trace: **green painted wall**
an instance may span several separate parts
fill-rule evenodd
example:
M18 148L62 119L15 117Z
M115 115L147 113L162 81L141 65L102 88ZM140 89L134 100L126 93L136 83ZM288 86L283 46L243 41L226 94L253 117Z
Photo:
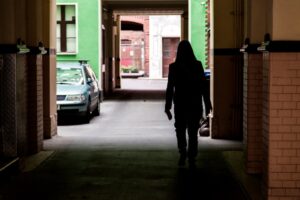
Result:
M206 16L207 4L207 0L191 0L189 1L190 15L190 20L189 24L190 28L190 39L196 58L202 62L204 68L206 68L207 59L206 44L206 36L207 32L206 27Z
M99 79L100 77L99 70L101 66L99 64L99 31L100 27L99 22L99 11L98 0L56 0L57 3L77 3L78 16L78 53L75 55L57 55L57 60L75 60L84 59L89 60L89 62Z

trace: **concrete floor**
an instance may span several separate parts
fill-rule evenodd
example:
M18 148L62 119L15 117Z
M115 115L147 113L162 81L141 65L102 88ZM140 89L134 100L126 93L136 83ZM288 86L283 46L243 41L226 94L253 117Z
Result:
M178 155L173 125L174 121L168 121L163 112L164 104L162 100L163 92L137 93L128 91L120 93L113 98L105 100L101 106L101 116L93 118L89 124L83 124L78 120L64 121L58 128L58 135L44 142L44 151L37 155L28 158L21 173L15 175L8 179L0 181L0 199L35 199L64 200L68 199L127 200L190 200L194 199L229 200L237 200L250 199L251 195L245 189L224 158L224 152L232 152L241 153L243 143L235 141L215 140L208 138L199 138L199 153L197 159L197 168L193 170L187 167L177 168Z

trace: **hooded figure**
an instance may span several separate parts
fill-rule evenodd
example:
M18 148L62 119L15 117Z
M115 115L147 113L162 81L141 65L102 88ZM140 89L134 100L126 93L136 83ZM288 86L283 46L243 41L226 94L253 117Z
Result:
M204 100L206 115L211 111L211 105L209 97L209 92L205 84L205 78L202 63L196 59L190 43L186 40L182 40L178 45L177 54L175 62L170 64L169 69L168 82L166 92L165 112L170 120L172 119L171 109L173 101L174 105L175 123L175 128L180 156L178 164L180 166L186 165L184 164L187 157L191 167L195 166L195 159L198 149L198 135L197 135L201 119L203 115L203 98ZM188 143L186 136L186 129L188 134Z

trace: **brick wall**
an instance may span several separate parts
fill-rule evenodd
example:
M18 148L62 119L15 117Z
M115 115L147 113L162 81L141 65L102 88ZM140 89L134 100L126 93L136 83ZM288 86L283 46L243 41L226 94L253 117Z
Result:
M43 106L43 133L44 139L48 139L57 134L57 118L56 109L55 105L50 105L53 104L53 98L55 99L54 101L56 101L56 94L54 97L51 95L55 94L52 87L53 79L51 76L51 68L55 67L56 66L50 63L54 61L52 60L56 60L55 55L43 55L43 72L42 70L43 76ZM55 107L55 113L53 113L53 107ZM52 54L51 50L49 50Z
M28 113L28 143L29 153L36 153L42 150L43 142L43 82L42 55L28 55L28 105L28 109L27 107Z
M138 39L143 38L144 40L144 66L145 76L149 77L149 16L146 16L140 15L138 16L121 16L121 20L124 21L129 21L138 23L143 24L144 31L142 33L138 31L139 32L133 31L123 31L121 34L122 39L129 39L133 41Z
M244 73L243 104L243 126L245 154L245 161L246 169L247 173L262 173L262 67L263 63L262 54L251 53L244 53Z
M148 16L145 20L144 26L145 38L145 68L146 76L149 76L149 66L150 62L149 57L150 52L149 51L150 42L149 40L150 36L149 29L149 18Z
M1 64L0 68L1 78L0 92L1 98L0 108L1 112L0 111L1 129L1 136L0 134L2 144L0 145L1 149L0 150L0 156L9 157L17 157L17 130L16 111L17 107L16 100L16 54L4 54L0 56L0 60Z
M27 155L27 153L36 153L42 150L43 138L43 90L42 86L43 84L42 77L43 79L41 56L18 54L5 54L1 56L2 63L1 70L1 114L1 133L0 156L8 157L23 156Z
M264 93L263 100L263 110L264 108L263 122L264 172L264 195L269 199L300 199L300 53L264 53L264 66L263 89Z
M0 157L13 157L17 156L21 157L41 151L43 144L43 74L42 55L22 54L17 54L13 53L0 55L0 71L1 81L0 90L1 94L0 107L1 112L0 113L1 130L0 135ZM54 116L50 119L56 124L56 116ZM51 131L55 132L56 126L52 126Z
M16 74L17 96L17 114L16 118L17 122L17 135L18 141L17 139L18 147L18 156L23 156L27 154L27 112L28 114L27 107L28 98L27 93L28 89L27 82L27 58L26 54L17 54L16 59L17 72Z

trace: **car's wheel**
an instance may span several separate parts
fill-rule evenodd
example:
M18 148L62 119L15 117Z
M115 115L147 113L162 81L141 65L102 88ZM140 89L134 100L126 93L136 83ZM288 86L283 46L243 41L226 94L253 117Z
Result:
M91 106L90 98L88 103L86 112L83 118L83 119L85 123L89 123L90 121L91 116L90 113L91 115L90 110L90 104Z
M96 116L99 116L100 114L100 101L98 98L97 103L97 104L96 108L93 113L95 117Z

